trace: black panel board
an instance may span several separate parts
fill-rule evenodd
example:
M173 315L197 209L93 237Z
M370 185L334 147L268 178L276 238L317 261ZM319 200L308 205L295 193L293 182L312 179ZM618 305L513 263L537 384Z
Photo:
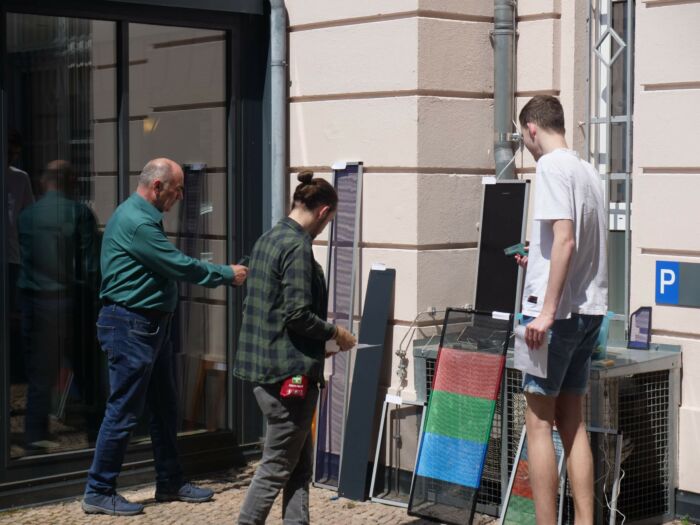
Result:
M372 435L375 420L380 371L384 354L384 342L393 296L395 277L395 269L371 270L366 293L366 297L358 340L359 344L374 345L357 351L353 376L351 393L345 429L340 472L339 495L349 499L362 501L368 498L370 475L370 448L376 437Z
M513 256L505 256L503 249L523 241L522 240L525 198L527 194L527 183L499 183L485 185L479 250L478 273L475 306L477 310L489 312L496 311L514 313L517 289L518 267Z

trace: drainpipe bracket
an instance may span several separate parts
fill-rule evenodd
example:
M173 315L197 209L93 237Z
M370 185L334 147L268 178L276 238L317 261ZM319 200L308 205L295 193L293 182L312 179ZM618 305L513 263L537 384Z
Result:
M494 134L494 141L497 143L506 143L511 142L515 143L520 144L523 138L521 133L517 132L507 132L503 133L498 133Z

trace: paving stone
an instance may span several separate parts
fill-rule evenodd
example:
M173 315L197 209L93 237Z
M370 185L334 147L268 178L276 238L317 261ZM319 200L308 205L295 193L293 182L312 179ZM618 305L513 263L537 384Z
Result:
M214 499L210 502L199 504L189 504L180 502L158 503L154 501L154 486L150 485L121 491L128 500L141 502L146 506L144 514L132 517L88 516L81 511L79 499L51 504L0 512L0 525L216 525L234 525L256 465L250 465L242 469L237 469L201 476L193 480L199 485L210 488L215 491ZM334 491L312 487L310 495L311 522L330 525L429 525L428 521L408 516L405 509L371 502L357 502L337 497ZM281 495L276 501L268 519L269 524L281 524ZM496 520L487 516L477 516L473 523L481 525L494 524ZM681 522L670 522L677 525Z

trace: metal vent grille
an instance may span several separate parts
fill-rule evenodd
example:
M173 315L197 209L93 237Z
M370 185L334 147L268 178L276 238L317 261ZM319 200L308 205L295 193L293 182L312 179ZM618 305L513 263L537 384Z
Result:
M670 403L671 387L669 370L648 373L599 380L591 382L591 393L586 399L587 423L591 422L593 393L603 406L597 410L598 416L596 426L620 429L624 435L621 469L625 472L618 500L618 510L626 516L626 524L671 514L670 504L673 488L669 466L669 452L671 424ZM507 447L509 472L512 467L524 421L525 399L520 390L521 373L514 369L506 369L507 430L508 440ZM593 452L599 463L613 465L613 448L605 446ZM573 523L573 500L567 483L567 496L565 502L564 523ZM609 512L604 508L604 515L600 517L607 522Z
M617 407L612 402L609 411L612 416L616 416L618 425L623 434L624 439L622 467L626 473L618 503L619 509L627 517L627 521L635 521L670 513L669 503L673 486L669 470L670 408L670 373L666 371L659 371L610 380L601 381L606 391L616 392Z
M655 519L672 514L673 490L673 462L675 415L671 411L672 394L676 380L668 368L656 371L609 378L592 379L585 407L587 422L599 427L620 429L623 433L622 468L625 472L618 501L618 510L626 515L626 524ZM525 417L526 402L521 390L521 372L507 367L503 386L504 394L497 405L478 500L477 511L497 515L501 502L501 492L508 482L508 475L512 467ZM437 350L422 348L420 353L415 353L416 389L424 401L429 396L433 379ZM564 513L565 523L573 523L573 504L568 487ZM598 450L597 461L604 465L606 460L612 464L612 451L604 453ZM599 518L607 522L608 512L603 504ZM507 471L503 473L502 460L507 464Z
M436 363L436 358L429 358L425 360L425 377L426 385L425 383L426 395L426 403L429 399L430 395L432 391L432 386L434 378Z

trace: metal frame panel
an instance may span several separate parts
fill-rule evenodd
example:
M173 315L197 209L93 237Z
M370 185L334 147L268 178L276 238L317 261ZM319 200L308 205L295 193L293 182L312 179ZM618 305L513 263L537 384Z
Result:
M271 144L269 132L269 54L266 45L258 45L269 41L269 21L260 17L238 17L237 21L227 32L229 55L227 62L229 68L228 129L228 174L230 178L229 207L230 220L228 230L231 253L229 261L239 261L241 256L249 254L261 233L270 228L270 150ZM240 380L228 374L232 390L230 412L232 426L238 446L257 446L263 434L264 420L253 393L254 384ZM233 298L233 307L229 309L229 345L232 363L235 353L235 341L239 332L245 287L229 288L227 299Z
M10 353L3 350L9 348L8 316L4 313L8 311L8 296L6 283L8 278L6 260L7 238L3 233L0 237L0 309L3 313L0 317L0 387L0 421L6 422L10 420L9 395L9 386ZM6 178L4 174L5 168L8 164L8 131L7 127L8 111L7 87L8 75L6 55L7 45L3 30L0 36L0 170L4 173L0 178L0 226L0 232L5 232L7 220ZM9 425L0 428L0 468L4 468L9 462ZM0 10L0 28L6 28L6 14L5 10Z
M63 16L104 20L123 21L162 25L179 25L188 24L188 27L204 27L214 29L227 29L239 15L264 15L268 10L267 2L260 0L92 0L63 0L59 3L54 0L0 0L0 7L8 11L49 15L54 16L59 10Z
M667 416L667 420L660 431L669 437L665 442L665 463L657 465L668 475L668 483L665 487L666 514L651 515L647 518L634 520L628 516L626 522L637 524L648 523L660 523L659 519L668 520L673 518L675 511L675 490L677 486L677 430L680 393L680 375L681 355L679 351L615 349L620 351L619 361L612 367L596 365L592 368L588 396L588 408L589 430L612 433L619 433L609 428L620 425L620 418L629 418L628 405L624 408L616 404L623 398L617 390L619 383L659 372L668 372L668 385ZM632 474L638 469L634 464L627 466L627 476L621 486L623 495L628 498L636 479ZM657 391L658 396L664 396L663 391ZM619 429L624 433L624 428Z
M434 471L426 470L423 475L418 476L418 465L420 461L427 432L422 432L412 483L408 511L409 515L434 520L439 520L451 523L470 523L477 505L478 489L483 478L483 469L486 459L488 444L491 439L492 425L498 399L502 397L503 385L502 373L496 376L499 383L497 392L490 392L486 399L494 401L485 448L481 450L481 442L474 447L470 441L464 441L462 437L446 438L455 440L454 445L468 444L464 451L467 456L481 457L481 464L477 482L475 471L462 472L463 476L455 476L453 470L449 478L444 476L445 464L437 463ZM444 380L441 378L440 369L441 357L450 361L449 355L456 352L474 356L477 360L489 356L499 356L501 367L505 367L505 357L513 327L513 315L458 308L447 308L445 316L444 326L440 340L434 382L440 383L446 381L465 390L450 391L465 399L475 399L469 389L474 387L470 380L466 382L450 376L451 370L448 365ZM446 345L445 338L449 332L453 338L455 333L449 331L449 316L451 312L463 314L467 317L465 321L457 323L465 326L457 337L457 341L452 341ZM477 330L488 326L477 322L480 318L483 322L497 320L504 323L501 328L490 327L492 334L485 338L466 334L467 328L472 327ZM430 421L430 416L435 398L433 393L430 398L426 412L426 422ZM504 339L502 345L498 344L493 334L504 331ZM478 348L482 340L488 340L486 347ZM418 490L423 499L416 501ZM495 361L486 366L497 366ZM491 376L480 376L479 381ZM478 376L472 375L466 376L473 379ZM447 517L446 512L453 513ZM459 340L465 335L464 341ZM438 441L445 439L438 437Z
M262 14L264 11L264 2L261 0L103 0L109 3L124 3L142 5L147 5L172 8L173 7L189 9L244 13L249 14Z
M495 184L524 184L525 186L520 242L524 242L527 233L530 184L530 180L498 180ZM489 184L482 184L482 204L479 222L480 228L480 234L475 277L475 288L473 306L477 306L478 281L480 269L479 260L482 244L481 239L483 235L483 225L486 196L486 189ZM524 275L523 270L518 267L517 288L513 313L516 314L520 312L522 295L522 286Z
M374 270L370 271L358 343L362 345L373 345L356 351L356 366L354 367L352 396L346 396L345 403L347 411L344 420L338 484L338 494L349 499L362 500L366 499L366 481L375 415L381 367L384 356L384 342L390 310L393 303L396 271L392 269Z
M129 38L129 23L119 20L116 24L116 57L117 69L116 73L117 105L117 187L118 203L125 201L129 196L129 163L130 159L129 144Z
M369 494L371 501L404 508L408 508L408 503L376 497L373 496L376 482L377 473L385 426L389 405L394 405L398 407L409 406L421 407L421 411L418 438L422 435L425 417L425 404L418 401L407 401L401 400L400 404L393 402L387 395L383 404L380 424L380 428L377 439L372 477ZM417 453L413 463L414 465L413 475L415 472L415 462L417 459ZM417 441L416 453L420 445Z
M347 329L353 331L355 308L357 263L361 218L363 167L363 161L354 162L340 162L333 165L332 185L338 188L339 172L347 170L349 166L355 167L357 177L353 241L353 248L350 281L350 293L348 311ZM350 385L350 373L352 361L352 355L336 355L331 358L332 365L335 369L335 360L341 358L346 360L343 393L343 415L341 419L338 477L339 482L342 463L342 452L349 401ZM336 288L333 278L337 269L333 261L334 247L337 242L337 223L335 218L330 226L328 246L326 257L326 273L327 285L329 292L333 283L333 296L335 296ZM320 444L319 439L323 404L329 401L323 401L323 392L319 397L316 419L313 477L313 485L332 490L337 490L338 486L317 479L317 461ZM331 406L327 406L327 425L330 429ZM332 379L329 379L325 393L327 397L330 392ZM328 448L332 446L329 441ZM334 323L339 322L335 318Z

